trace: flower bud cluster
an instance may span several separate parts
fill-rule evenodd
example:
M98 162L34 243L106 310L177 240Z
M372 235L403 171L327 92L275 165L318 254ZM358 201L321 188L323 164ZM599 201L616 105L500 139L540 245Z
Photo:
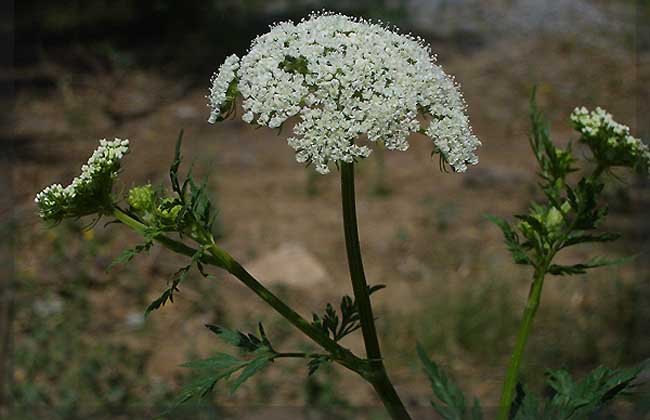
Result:
M287 143L296 151L296 161L313 163L317 171L324 174L329 172L329 162L349 162L369 156L372 150L367 146L354 143L361 137L373 142L382 141L387 149L403 151L409 147L407 137L412 133L423 133L433 141L435 150L458 172L466 171L467 165L478 163L478 159L474 152L481 143L472 132L466 113L466 106L457 84L435 64L435 58L421 39L395 32L381 25L336 14L325 13L313 15L297 24L286 22L272 26L270 32L255 38L247 54L240 59L234 55L229 56L214 77L208 98L211 111L209 122L222 120L233 105L237 93L242 97L243 121L276 129L292 117L299 118Z
M633 168L644 174L650 174L650 149L638 138L633 137L630 133L630 128L615 121L611 114L599 107L590 112L584 107L574 109L570 117L575 129L581 133L581 141L588 145L601 165L608 166L624 166Z
M95 150L86 164L82 166L80 175L75 178L68 186L64 187L60 184L55 184L47 187L36 195L35 200L38 206L40 217L45 220L57 223L68 217L79 217L96 213L106 210L111 206L111 194L113 183L120 169L120 162L123 156L129 152L129 141L116 138L114 141L100 140L100 146Z

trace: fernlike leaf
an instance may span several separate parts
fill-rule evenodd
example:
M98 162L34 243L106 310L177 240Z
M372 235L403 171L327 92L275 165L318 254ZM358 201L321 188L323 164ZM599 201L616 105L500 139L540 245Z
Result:
M214 388L219 382L228 381L237 371L242 371L235 379L230 382L229 390L233 394L240 386L254 375L262 371L275 358L275 353L269 352L262 353L256 353L255 357L248 360L244 360L225 353L217 353L212 357L205 359L188 362L180 366L192 369L196 374L197 378L187 385L183 387L180 394L175 403L173 408L193 398L205 398Z
M179 182L178 175L178 170L182 161L181 149L183 136L183 130L181 130L178 137L176 144L175 149L174 159L170 167L170 178L173 191L177 193L182 199L183 195Z
M230 330L219 326L208 324L205 325L208 329L214 333L225 342L231 345L239 348L246 352L252 353L260 350L265 351L273 352L273 350L267 336L261 323L259 324L260 339L252 332L247 334L237 330Z
M331 361L330 357L324 356L312 356L309 361L308 364L308 375L310 376L314 374L320 367L322 365Z
M313 313L313 318L312 325L320 329L335 341L338 341L353 332L361 328L357 303L349 296L346 295L342 297L339 307L340 311L340 316L331 304L327 302L325 313L321 316ZM384 288L385 285L368 286L368 291L370 295Z
M237 378L237 379L232 382L230 389L231 394L235 392L241 385L254 375L260 372L271 362L274 355L273 353L267 353L257 357L249 362Z
M162 293L160 297L153 301L145 310L145 317L148 317L151 312L160 308L165 305L168 301L173 303L174 293L178 291L180 284L184 282L193 266L198 265L201 259L205 255L203 248L199 248L192 257L191 263L181 268L173 275L171 285ZM202 269L198 269L202 273Z
M129 263L134 257L143 252L148 252L153 245L153 240L149 240L144 243L137 245L132 248L124 250L108 267L107 270L111 270L115 266Z
M644 368L644 364L637 367L625 369L610 369L602 366L595 369L579 382L575 382L567 372L562 370L547 372L548 384L556 393L550 404L553 413L567 419L575 420L580 419L586 419L618 395L629 391L632 387L633 382Z
M439 368L428 356L422 346L418 343L417 348L417 352L428 377L435 397L438 401L432 398L431 403L436 412L445 420L478 420L482 419L482 411L477 400L474 400L473 407L468 411L465 398L459 387L439 369Z
M547 371L547 382L549 386L555 393L550 399L543 400L527 390L523 391L524 395L517 406L513 408L515 413L514 420L585 420L590 418L617 396L628 393L633 389L635 381L639 375L647 366L647 362L637 367L622 369L611 369L604 367L597 367L580 381L576 382L566 370Z
M497 225L502 231L507 248L510 252L516 264L533 265L533 263L526 251L520 243L518 235L512 228L507 221L496 216L490 215L484 216L493 223Z
M186 402L191 399L198 398L205 398L214 388L218 382L227 379L234 373L246 366L247 362L224 353L218 353L210 358L188 362L180 366L192 369L196 373L197 378L182 388L180 394L175 402L174 407Z
M513 414L514 412L513 420L546 420L546 417L544 413L544 406L542 400L534 394L524 388L520 390L524 393L523 394L520 399L520 403L515 407L513 405Z
M634 257L629 257L611 260L601 257L595 257L586 262L572 265L563 265L553 264L548 268L548 273L555 275L570 275L585 274L590 269L607 266L618 265L627 262Z
M594 234L589 234L582 230L577 230L569 233L563 245L563 248L571 246L578 244L594 242L610 242L619 239L621 235L617 233L609 233L609 232Z
M149 304L145 310L144 314L145 318L149 316L151 312L160 308L166 304L166 302L172 299L173 292L169 289L166 289L159 297Z

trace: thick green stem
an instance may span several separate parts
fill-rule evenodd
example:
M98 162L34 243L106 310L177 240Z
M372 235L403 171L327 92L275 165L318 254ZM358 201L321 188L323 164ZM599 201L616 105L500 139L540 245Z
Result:
M345 239L350 273L355 299L358 306L359 317L365 346L371 369L370 375L366 379L370 381L392 418L404 420L410 417L394 388L386 372L382 358L371 305L368 286L366 282L362 260L358 232L355 203L354 164L341 162L341 186Z
M511 359L506 375L497 420L508 420L518 378L519 371L524 351L532 326L533 321L540 302L545 273L544 269L536 269L533 282L531 286L526 306L524 310L522 319L514 350Z
M367 374L364 361L355 356L348 350L339 345L319 329L312 325L260 283L226 252L222 250L213 243L206 247L211 255L203 258L202 262L223 268L232 274L297 328L330 353L333 359L342 365L363 376ZM172 251L191 257L197 250L182 243L163 235L157 235L154 239ZM113 212L114 217L137 232L144 233L148 227L117 208Z

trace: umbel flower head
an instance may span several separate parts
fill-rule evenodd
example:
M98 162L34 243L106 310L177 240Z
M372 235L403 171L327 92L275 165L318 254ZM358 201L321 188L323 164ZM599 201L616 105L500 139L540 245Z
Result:
M584 107L575 109L571 115L571 120L576 130L581 133L581 141L589 146L598 162L605 166L623 166L632 168L643 174L650 175L650 149L638 138L633 137L630 133L630 128L615 121L610 113L599 107L590 112Z
M421 39L395 32L381 25L337 14L314 14L297 24L286 22L273 25L270 31L254 39L247 54L240 58L234 55L228 57L213 78L208 100L211 111L209 121L213 123L227 117L233 109L237 96L241 96L245 122L278 129L290 117L300 117L287 143L296 151L296 161L313 163L317 171L324 174L329 172L329 162L349 162L369 156L371 149L354 141L365 136L370 142L382 141L387 149L405 151L408 147L407 137L412 133L422 133L433 140L434 148L455 171L462 172L479 161L474 151L481 144L472 131L465 111L466 106L457 84L435 64L435 58Z
M40 217L49 222L58 223L67 217L77 218L83 216L110 211L112 206L111 194L114 181L120 170L120 162L123 156L129 152L129 141L116 138L112 141L100 140L100 145L93 153L86 164L82 166L80 175L73 179L72 183L64 188L61 184L55 184L47 187L36 195L35 201L38 206Z

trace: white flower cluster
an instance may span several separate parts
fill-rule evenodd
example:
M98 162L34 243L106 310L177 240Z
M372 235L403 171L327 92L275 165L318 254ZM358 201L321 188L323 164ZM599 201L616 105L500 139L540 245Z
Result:
M80 175L73 179L72 183L65 187L60 184L54 184L47 187L36 195L35 200L39 208L39 214L43 219L58 222L65 217L78 217L96 212L105 204L112 188L113 182L120 169L120 161L124 155L128 153L129 147L129 141L116 138L114 141L100 140L100 145L93 153L86 164L82 166Z
M235 73L239 67L239 58L235 55L230 55L220 67L211 80L212 85L208 97L210 104L220 104L217 108L212 110L208 122L213 123L215 122L222 116L221 105L226 103L229 87L236 77Z
M584 107L579 107L573 111L570 118L574 126L582 135L582 139L592 150L597 158L607 165L616 166L630 166L641 172L650 173L650 148L639 139L631 135L629 127L615 121L610 113L599 107L590 112Z
M287 143L296 151L297 162L313 162L317 171L324 174L329 172L328 163L339 161L348 162L367 157L371 151L367 146L354 143L361 136L372 142L382 141L387 149L404 151L408 148L407 136L415 132L424 134L433 140L436 149L457 172L466 171L467 165L478 163L474 150L481 144L472 131L465 113L466 105L456 83L435 64L435 59L420 39L397 33L379 25L341 15L325 13L313 15L297 24L286 22L272 26L271 31L254 39L247 54L240 59L230 55L213 79L209 96L210 122L218 121L234 103L233 87L241 96L245 122L276 128L295 115L299 118Z

